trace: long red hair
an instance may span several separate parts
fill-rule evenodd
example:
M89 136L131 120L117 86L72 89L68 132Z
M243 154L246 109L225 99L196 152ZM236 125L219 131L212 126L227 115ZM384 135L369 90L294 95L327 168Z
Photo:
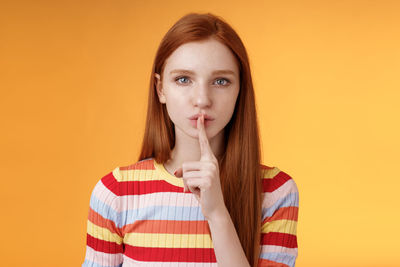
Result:
M240 38L233 28L221 18L210 13L203 14L189 13L177 21L164 36L158 48L151 73L147 115L144 137L141 151L138 161L152 157L159 163L164 164L171 156L171 151L175 144L175 137L174 126L168 115L165 104L160 103L157 95L155 73L162 75L166 59L182 44L212 38L219 41L230 49L236 58L239 65L240 75L240 88L234 112L230 121L225 128L225 149L218 161L220 170L220 180L225 203L236 229L238 236L247 258L251 266L257 266L260 251L262 187L261 180L260 143L254 92L247 52Z

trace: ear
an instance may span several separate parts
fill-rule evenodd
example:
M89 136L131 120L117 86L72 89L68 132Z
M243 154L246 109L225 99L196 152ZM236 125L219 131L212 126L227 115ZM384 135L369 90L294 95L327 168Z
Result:
M160 103L166 103L166 99L164 93L163 93L161 77L160 76L158 73L155 73L155 82L157 94L159 98Z

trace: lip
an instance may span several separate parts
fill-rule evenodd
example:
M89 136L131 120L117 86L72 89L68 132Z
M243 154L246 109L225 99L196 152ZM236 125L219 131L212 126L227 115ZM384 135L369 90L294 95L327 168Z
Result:
M191 125L195 128L197 128L197 119L190 119L190 121ZM212 120L206 119L204 121L204 125L206 128L209 127L212 122Z
M202 114L200 113L201 114L196 114L188 118L191 120L197 120L199 116L200 118ZM215 119L210 116L206 114L204 114L204 119L207 120L213 120Z

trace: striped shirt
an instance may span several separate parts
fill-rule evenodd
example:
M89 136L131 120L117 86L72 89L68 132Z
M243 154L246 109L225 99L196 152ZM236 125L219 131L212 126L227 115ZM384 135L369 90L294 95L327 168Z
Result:
M89 211L87 223L86 254L82 267L149 266L190 266L194 267L207 266L218 266L216 261L208 223L201 211L201 207L194 195L190 192L183 193L183 180L170 174L162 164L158 164L153 158L148 158L127 166L116 168L98 181L91 194ZM299 196L296 183L289 175L275 167L261 166L263 177L263 199L262 206L261 251L259 257L259 267L267 266L280 267L294 266L298 253L296 232L297 228Z

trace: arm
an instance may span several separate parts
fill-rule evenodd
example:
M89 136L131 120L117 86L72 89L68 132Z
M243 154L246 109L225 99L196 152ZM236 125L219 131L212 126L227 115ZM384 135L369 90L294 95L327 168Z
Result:
M294 267L296 259L298 255L297 234L298 209L299 205L299 194L297 186L294 180L284 172L280 171L276 176L264 180L266 190L263 203L263 220L261 232L261 251L258 264L259 267Z
M215 253L218 264L219 267L248 267L250 266L247 259L237 234L236 230L229 214L226 209L225 212L218 217L212 220L208 221L212 238Z
M82 267L113 267L122 266L123 258L123 235L120 226L119 212L115 209L118 204L118 198L108 187L110 187L111 178L110 174L102 178L96 185L91 195L88 219L87 224L86 253Z

